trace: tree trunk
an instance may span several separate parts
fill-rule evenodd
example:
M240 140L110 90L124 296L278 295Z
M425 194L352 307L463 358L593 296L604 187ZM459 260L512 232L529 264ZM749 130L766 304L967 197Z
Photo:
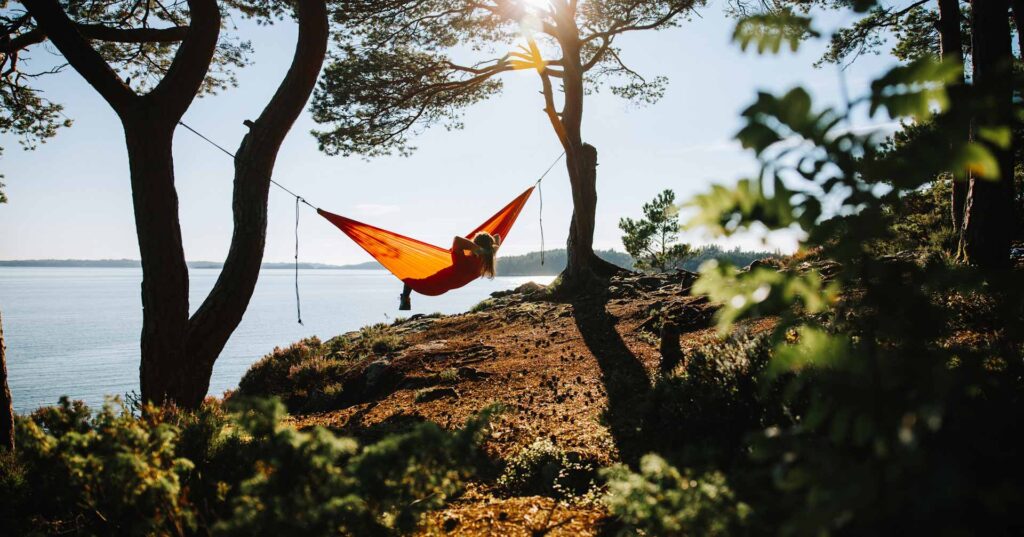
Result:
M1012 52L1008 14L1009 0L973 0L972 4L972 46L974 103L979 107L974 122L979 130L983 128L1007 128L1012 114ZM1010 266L1009 252L1014 226L1014 189L1013 180L1014 160L1012 147L1005 148L983 141L996 158L999 165L999 177L995 181L974 177L970 180L959 253L962 260L985 268L1000 268Z
M590 261L595 255L592 249L597 200L596 182L597 150L589 144L582 144L576 164L578 170L576 179L571 181L571 186L573 201L573 212L567 242L567 265L565 271L565 278L571 280L587 279L593 275Z
M12 399L7 380L6 349L3 333L2 316L0 316L0 449L6 449L13 452L15 448L15 439L13 405Z
M136 226L143 277L141 292L143 315L141 345L140 386L143 400L155 403L177 401L193 380L190 357L184 352L188 325L188 301L189 279L181 238L171 150L175 120L169 121L147 106L127 114L124 126L129 163Z
M257 120L250 124L250 132L242 141L236 155L233 200L234 231L229 251L219 278L208 296L189 322L187 353L194 362L192 366L198 375L184 403L196 407L208 391L213 365L229 338L243 317L256 285L265 247L270 180L279 150L286 136L303 109L314 87L325 57L328 38L328 24L325 0L302 0L297 4L299 31L293 62L276 92Z
M596 191L597 151L593 146L583 143L581 133L584 92L584 74L578 29L573 18L567 15L561 17L559 23L560 33L559 42L563 55L563 75L564 105L561 116L561 122L564 128L567 170L569 174L574 209L567 241L567 266L561 277L566 290L583 289L603 277L607 277L618 271L618 267L597 257L593 250L593 239L595 226L597 197Z
M958 0L938 0L939 18L937 26L940 36L940 53L943 60L956 62L962 66L964 62L961 29L961 12ZM964 211L968 188L967 180L953 180L951 186L951 220L953 228L958 234L963 225ZM953 92L963 93L964 80L963 67L961 67L960 75L954 83ZM959 99L953 98L954 105Z

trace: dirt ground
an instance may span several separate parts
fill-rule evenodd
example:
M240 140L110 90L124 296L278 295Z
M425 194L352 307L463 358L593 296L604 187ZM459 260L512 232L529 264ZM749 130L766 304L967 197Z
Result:
M491 455L505 459L541 437L599 467L636 459L645 452L639 433L641 405L659 371L661 341L655 323L659 315L672 320L680 329L679 341L683 354L718 337L712 319L715 308L704 299L688 295L694 275L682 272L667 277L629 275L615 278L608 293L567 302L548 299L543 291L531 286L492 300L477 311L453 316L414 317L397 325L407 346L391 357L388 367L402 379L367 401L342 409L293 418L299 427L322 425L366 440L424 419L453 429L490 404L499 403L506 409L494 422L485 447ZM570 505L539 497L498 498L482 490L472 490L444 510L433 515L423 531L427 534L478 535L595 535L607 522L601 508L585 505ZM756 333L770 329L774 321L764 318L740 328ZM455 383L442 383L437 379L458 377Z

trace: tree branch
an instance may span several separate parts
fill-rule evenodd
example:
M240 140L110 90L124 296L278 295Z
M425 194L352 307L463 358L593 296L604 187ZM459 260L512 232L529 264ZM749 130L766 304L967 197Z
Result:
M169 118L176 123L188 108L199 91L206 76L215 51L221 23L220 13L216 0L188 0L191 19L187 36L178 49L166 74L153 90L144 98L163 109Z
M59 4L57 0L23 0L24 5L42 30L70 64L110 105L120 115L138 97L120 78L100 55L78 31L74 22L70 20Z
M691 9L691 6L685 6L672 9L657 19L647 24L617 25L613 25L609 30L592 34L582 39L581 43L585 44L597 39L607 39L626 32L648 30L657 28L669 22L675 17L680 14ZM629 18L624 16L624 20Z
M609 49L615 36L610 36L602 38L602 44L594 54L587 62L583 64L582 71L584 72L588 71L601 61L604 55Z
M169 43L182 41L187 37L189 26L179 26L164 28L119 28L96 24L76 24L77 28L83 37L101 41L127 43Z
M132 43L170 43L184 40L188 30L188 26L181 26L165 28L119 28L98 24L84 24L76 23L74 25L80 35L87 39L109 42ZM0 53L9 54L46 41L47 35L42 29L37 27L18 35L8 41L0 41Z
M555 108L552 85L546 69L540 69L538 72L542 82L542 90L545 102L545 111L555 131L558 138L564 149L568 152L570 148L568 137L566 133L565 127Z

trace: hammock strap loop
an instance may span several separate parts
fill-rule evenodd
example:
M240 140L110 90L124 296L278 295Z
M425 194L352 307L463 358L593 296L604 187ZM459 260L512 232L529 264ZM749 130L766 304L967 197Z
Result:
M294 274L297 317L297 321L299 325L303 325L301 314L301 305L299 289L299 228L300 206L300 202L308 204L304 199L299 196L295 196L295 257Z
M543 223L543 205L542 182L547 175L561 159L565 156L564 150L549 166L536 182L535 185L538 193L539 203L539 224L541 244L541 265L543 266L545 262L545 243Z

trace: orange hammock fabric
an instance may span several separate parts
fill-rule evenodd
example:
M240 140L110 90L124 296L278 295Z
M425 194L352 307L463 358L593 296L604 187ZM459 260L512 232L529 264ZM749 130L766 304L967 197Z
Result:
M435 296L463 286L480 277L481 261L475 256L469 256L456 264L451 250L432 245L415 239L322 210L317 208L317 213L326 218L384 266L389 271L418 293L430 296ZM514 223L533 191L532 186L466 236L470 238L477 233L483 231L500 236L501 242L505 242Z

